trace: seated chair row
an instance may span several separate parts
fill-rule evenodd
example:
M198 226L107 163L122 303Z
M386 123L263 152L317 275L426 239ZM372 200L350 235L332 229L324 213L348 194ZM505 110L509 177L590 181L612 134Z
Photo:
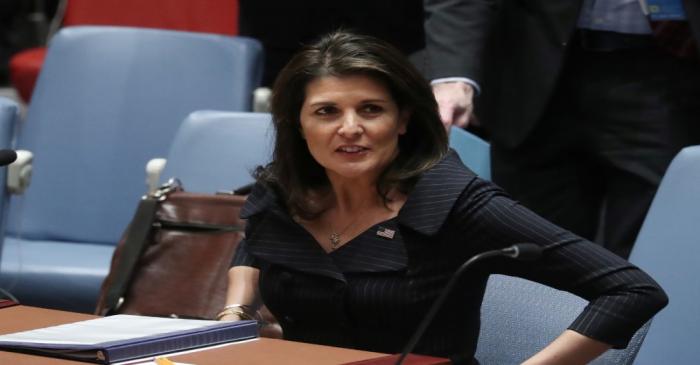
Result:
M56 14L50 25L51 30L62 27L97 25L126 26L144 28L166 29L229 35L236 35L238 31L238 0L147 0L58 0ZM46 47L37 47L21 51L12 56L9 65L11 82L24 102L29 101L47 52Z
M53 38L25 120L19 124L15 148L33 152L33 174L31 183L24 194L11 196L0 265L0 287L10 292L24 304L86 312L93 311L101 282L107 272L113 250L144 191L143 167L150 158L165 155L182 120L192 111L201 109L250 110L252 91L260 84L262 48L258 41L247 38L163 30L116 27L71 27L64 29Z
M179 177L188 191L209 192L240 186L252 182L249 172L255 167L269 160L272 141L271 119L269 114L211 111L198 111L189 115L179 128L170 146L165 167L160 176L160 182L165 182L170 177ZM696 175L700 172L697 168L700 157L700 146L685 149L673 163L664 181L640 236L632 258L660 279L672 296L676 293L676 302L655 320L658 334L653 332L646 351L642 343L649 328L648 324L638 331L627 349L609 351L593 364L633 364L641 345L642 351L636 363L657 363L659 357L674 356L682 363L699 355L696 348L682 341L693 331L681 324L688 322L697 329L698 319L687 314L693 312L694 296L699 289L688 285L690 296L675 281L680 274L686 280L688 274L661 268L674 260L661 257L656 239L671 238L680 241L682 245L689 246L692 238L687 233L688 221L680 222L684 229L669 232L664 226L670 204L677 208L686 204L676 199L676 189L688 192L695 191L695 200L700 195L695 183L700 176L688 176L689 171ZM482 326L476 355L483 364L516 364L543 347L562 332L587 303L582 299L527 280L496 275L489 280L482 308ZM452 130L450 143L471 166L480 166L481 160L473 160L475 156L488 156L488 144L462 131ZM687 246L684 252L691 253L685 261L697 259L697 250ZM474 168L479 175L486 178L489 169ZM699 215L689 212L688 219L697 219ZM674 349L671 356L667 351L668 347Z
M102 70L108 73L84 85L62 84L60 76L41 76L35 99L19 134L17 147L35 150L34 178L25 196L13 197L0 268L0 287L11 290L25 304L92 312L98 288L109 266L112 250L144 190L142 170L150 157L168 156L160 181L177 176L189 191L210 192L237 187L251 181L247 172L270 157L270 116L266 114L202 111L190 114L180 126L180 120L192 110L204 109L233 110L231 77L247 78L256 73L233 74L229 63L212 73L226 82L201 75L181 75L168 79L180 59L141 69L148 62L139 60L138 71L124 67L112 69L95 60L90 64L53 66L52 48L62 49L62 38L74 36L70 32L57 36L48 57L46 73ZM683 364L700 357L700 351L688 341L697 337L700 320L693 310L700 288L690 275L700 253L695 243L699 187L700 147L690 147L677 156L664 179L632 255L632 260L653 274L669 292L672 304L652 322L651 333L636 363L658 363L659 357ZM503 276L491 277L482 308L482 327L476 356L485 364L518 363L546 344L562 331L586 303L580 299L531 282ZM489 178L489 145L463 131L453 129L450 142L468 166L484 178ZM596 364L632 364L648 326L640 329L627 350L607 352ZM9 102L0 100L0 148L10 145L11 129L18 110ZM132 30L86 28L75 35L78 40L93 32L116 35L112 32L130 34L135 45L156 47L146 41L150 36ZM250 92L256 84L252 79L240 105L250 105ZM175 97L177 86L193 87L185 96ZM198 54L196 65L216 62ZM662 242L683 247L676 253ZM201 77L213 91L202 88Z

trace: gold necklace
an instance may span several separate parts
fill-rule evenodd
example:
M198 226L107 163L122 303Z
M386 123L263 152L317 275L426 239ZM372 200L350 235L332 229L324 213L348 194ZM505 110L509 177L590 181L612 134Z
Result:
M331 246L332 251L333 250L337 249L341 242L341 235L345 234L345 232L360 218L358 217L354 219L346 226L339 232L336 232L331 226L331 233L330 233L328 238L330 242Z

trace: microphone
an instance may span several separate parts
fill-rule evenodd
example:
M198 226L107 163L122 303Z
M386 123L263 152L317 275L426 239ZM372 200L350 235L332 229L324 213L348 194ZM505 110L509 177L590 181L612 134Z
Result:
M406 356L411 352L435 316L456 283L466 269L476 262L485 259L499 256L503 256L524 261L532 261L538 259L542 253L542 247L531 243L519 243L503 249L483 252L472 257L459 267L451 277L448 283L433 304L406 345L396 362L395 365L401 365Z
M0 166L5 166L10 164L16 160L17 159L17 155L16 151L9 149L4 149L0 150Z

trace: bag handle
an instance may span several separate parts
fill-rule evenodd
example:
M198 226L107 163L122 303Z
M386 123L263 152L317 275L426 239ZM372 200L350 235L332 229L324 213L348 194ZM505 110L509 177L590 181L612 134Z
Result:
M146 195L140 201L135 214L129 226L120 255L117 266L114 269L114 273L111 275L113 279L106 292L100 313L97 315L108 315L117 311L123 302L123 296L127 289L133 272L146 246L147 240L153 226L158 205L167 198L168 194L177 190L181 190L181 185L178 179L172 179L162 186L152 194Z
M139 204L136 212L128 230L117 267L114 269L113 280L107 291L101 315L108 315L114 313L122 303L122 297L127 289L131 275L139 259L144 248L154 220L156 211L160 200L149 197L144 197Z

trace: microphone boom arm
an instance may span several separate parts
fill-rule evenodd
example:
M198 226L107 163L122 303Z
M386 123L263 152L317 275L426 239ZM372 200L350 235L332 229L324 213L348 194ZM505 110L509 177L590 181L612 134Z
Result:
M413 349L439 310L454 286L461 276L464 271L475 262L484 259L499 256L504 256L516 259L525 260L536 260L541 254L543 248L531 243L521 243L502 249L483 252L472 257L464 263L455 271L437 299L436 299L412 336L409 340L395 364L400 365L406 357Z

